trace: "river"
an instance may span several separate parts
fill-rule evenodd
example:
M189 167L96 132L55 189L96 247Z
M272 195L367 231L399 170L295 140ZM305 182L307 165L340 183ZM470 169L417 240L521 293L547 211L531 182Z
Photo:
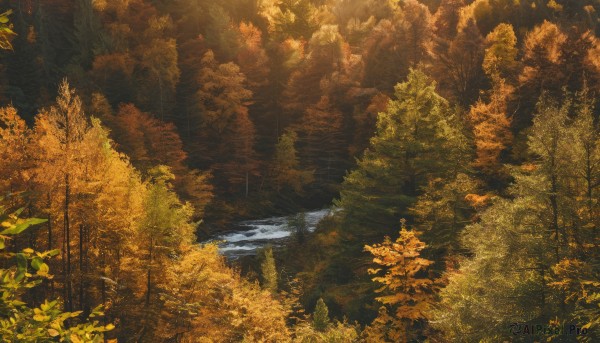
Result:
M253 220L243 221L234 225L235 229L217 236L209 241L223 241L219 245L219 251L229 259L236 259L243 256L255 255L257 250L267 245L278 247L284 245L290 238L294 230L288 227L288 221L291 216L284 216ZM304 213L308 232L314 232L319 221L331 212L328 208Z

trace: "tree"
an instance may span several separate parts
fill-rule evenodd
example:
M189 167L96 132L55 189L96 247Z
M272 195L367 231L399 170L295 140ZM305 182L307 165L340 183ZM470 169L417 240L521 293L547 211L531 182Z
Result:
M306 221L306 214L303 212L301 212L289 218L287 223L287 227L292 229L297 242L301 245L305 243L309 230L308 224Z
M402 328L398 328L396 324L396 320L394 317L390 316L385 306L380 306L377 317L373 321L373 322L364 329L361 336L363 337L366 343L393 342L397 342L401 341L403 334Z
M493 175L501 179L503 174L501 162L501 155L503 151L509 147L512 141L511 122L511 116L507 113L509 101L513 92L513 88L507 84L504 79L497 78L494 83L494 87L491 91L489 102L485 102L481 99L470 108L469 119L473 128L473 132L476 148L477 158L473 164L478 168L486 175Z
M260 87L264 87L269 81L268 77L269 73L269 58L265 50L262 45L262 32L251 23L245 23L243 22L239 24L240 40L241 45L236 57L236 62L240 67L240 69L247 78L249 87L255 92Z
M438 95L435 90L435 84L420 70L412 70L407 81L396 86L396 99L389 102L387 111L379 114L376 132L363 156L358 162L357 168L346 176L337 204L342 210L348 222L370 227L368 233L363 230L362 234L373 234L387 227L406 213L407 209L412 206L422 187L432 178L452 176L466 166L466 154L468 150L468 143L462 132L462 125L456 114L449 108L447 101Z
M214 166L216 175L225 179L228 185L226 191L232 194L243 194L246 198L249 196L251 184L251 178L256 178L259 174L258 166L259 162L254 148L255 142L255 128L247 113L246 107L239 109L235 115L234 121L230 123L223 135L223 139L219 148L220 153L228 158Z
M446 41L450 41L455 37L458 32L458 25L460 17L460 11L465 5L464 0L442 0L433 18L433 24L436 36Z
M487 35L485 41L486 45L485 54L483 61L483 69L488 78L495 80L500 78L508 80L513 79L518 67L517 56L518 50L516 46L517 40L512 25L503 23L498 25L494 30Z
M184 200L192 201L196 212L196 216L200 217L206 206L212 199L212 187L209 182L210 174L196 170L191 170L186 164L188 156L183 148L183 144L174 124L164 122L141 111L132 104L121 104L116 115L109 113L104 115L104 121L111 131L111 136L118 145L118 149L127 155L132 163L142 174L147 175L150 169L158 165L165 165L169 167L175 176L174 187L178 194Z
M278 276L275 264L275 260L273 256L273 251L271 246L267 246L263 251L261 266L261 270L262 284L263 289L269 290L271 293L276 294L278 289Z
M585 180L594 172L597 159L589 137L597 135L597 129L589 119L590 106L584 95L574 103L568 96L561 104L547 97L540 98L528 139L528 150L534 162L510 169L515 182L509 189L508 199L496 198L490 207L478 215L480 221L466 227L462 238L464 246L471 251L471 255L460 263L460 268L448 275L448 285L442 290L440 307L434 311L434 327L444 332L445 339L486 340L500 340L510 337L505 328L513 323L546 323L552 325L573 320L581 313L581 321L594 325L590 305L596 303L590 297L588 306L581 303L584 295L573 290L572 272L575 267L580 271L581 280L587 280L598 255L588 249L597 244L598 237L594 222L598 219L597 212L589 213L589 182ZM587 295L597 293L597 286L592 283L579 289ZM483 317L490 330L478 332L472 328L483 324ZM585 125L586 137L579 125ZM583 135L579 140L571 137Z
M336 25L324 25L314 32L308 43L308 49L306 57L299 66L290 76L284 92L284 108L291 112L289 122L294 122L297 118L307 107L318 103L321 98L330 94L330 90L325 87L330 83L339 84L345 73L350 55L348 46Z
M301 193L304 186L312 182L313 178L313 171L305 170L300 169L296 148L297 134L293 131L288 131L281 135L275 148L275 153L272 170L273 187L278 194L285 188L291 188L296 193Z
M442 89L448 89L451 97L462 106L466 107L476 99L484 77L481 67L484 56L484 51L483 38L475 22L469 21L467 25L458 31L455 37L450 41L439 40L434 50L435 63L431 66L440 83Z
M66 308L69 312L73 310L71 245L72 239L71 214L73 187L77 190L78 182L84 177L85 171L79 163L86 158L79 153L84 150L84 143L91 130L91 126L84 114L82 108L81 100L69 86L65 79L59 87L59 95L56 100L56 105L41 113L36 119L35 131L37 137L38 151L36 166L38 170L36 177L38 183L48 185L44 192L53 192L58 189L62 190L61 198L64 204L61 215L63 222L63 258L64 268Z
M180 244L190 243L192 239L192 228L190 224L190 217L192 209L186 204L181 204L178 198L170 189L170 182L174 179L168 167L159 166L149 171L153 178L153 183L150 187L147 197L145 200L146 216L140 225L140 234L148 244L146 302L146 306L150 305L152 299L153 279L152 272L160 269L155 269L156 265L161 265L161 259L166 258L169 252L177 250ZM156 247L161 247L157 252Z
M0 189L2 193L9 193L25 189L25 183L26 179L22 173L29 166L27 165L30 160L28 152L28 146L30 143L30 130L27 126L24 120L19 117L15 108L10 107L0 109L0 158L3 162L3 167L0 173Z
M417 68L420 62L424 62L429 54L433 36L431 21L431 15L427 7L417 1L404 1L400 9L394 12L394 19L382 19L371 31L364 44L364 61L365 67L363 85L369 87L374 87L388 94L392 92L396 83L404 79L409 73L409 68Z
M102 92L107 98L113 107L121 103L126 103L134 100L133 80L133 76L135 65L135 61L129 52L117 53L99 55L95 57L90 71L90 75L94 83Z
M276 37L280 37L284 39L291 36L293 38L301 38L308 39L318 27L316 15L317 10L311 0L284 0L282 1L275 1L263 7L262 14L267 20L269 25L269 31Z
M226 10L219 4L211 3L208 8L208 24L206 28L206 42L208 46L215 54L218 59L228 61L234 59L238 52L241 41L240 32L236 30L236 26L233 22L227 10Z
M334 186L343 176L345 163L347 152L343 135L343 119L342 114L338 109L334 107L330 100L327 96L323 96L317 104L307 108L300 122L297 126L297 130L299 139L299 150L300 160L305 169L313 170L313 174L315 180L312 186L326 192L330 191Z
M428 184L424 187L423 192L417 199L415 205L411 208L411 212L415 217L416 226L423 234L423 240L428 244L429 256L434 256L436 261L441 261L459 253L463 250L460 243L461 231L473 220L474 210L473 206L469 201L469 196L475 194L479 187L479 182L467 174L460 173L453 179L431 179Z
M143 45L139 47L138 55L140 55L139 72L137 76L140 86L137 93L137 99L146 109L156 113L158 117L163 121L171 115L171 111L173 107L175 98L175 89L180 77L180 71L177 64L178 58L175 39L155 39L147 46Z
M245 88L246 78L240 71L239 67L234 63L218 64L213 52L209 50L202 59L202 68L199 72L197 81L200 86L197 92L197 99L198 115L192 119L190 132L196 136L201 137L192 144L188 142L190 153L194 158L194 164L206 167L218 160L218 144L222 141L219 137L230 124L237 118L237 114L241 112L247 113L245 109L246 104L253 94Z
M330 319L329 318L328 309L325 303L322 298L318 299L313 315L313 320L312 325L315 330L323 332L328 329Z
M382 304L391 306L395 310L394 325L401 331L401 342L408 342L414 335L411 328L414 323L425 320L428 309L433 302L433 291L436 287L434 281L420 275L434 262L429 260L419 257L426 244L420 241L415 231L407 231L403 220L399 236L393 243L387 235L383 243L370 246L366 245L364 249L374 256L373 262L385 268L383 276L374 277L373 280L384 285L376 291L385 294L377 298ZM369 269L369 274L379 274L383 269Z
M563 79L563 71L560 66L562 45L566 42L567 37L558 26L545 20L544 23L536 27L528 33L524 40L523 55L522 59L523 65L522 71L518 78L521 90L520 94L525 103L527 110L522 109L516 117L516 128L521 128L529 125L532 119L530 114L535 107L535 103L545 90L552 96L559 96L561 92L561 88L564 84Z

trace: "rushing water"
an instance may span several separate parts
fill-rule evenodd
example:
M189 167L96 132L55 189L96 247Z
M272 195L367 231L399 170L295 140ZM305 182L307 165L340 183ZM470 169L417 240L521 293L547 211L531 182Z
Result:
M294 229L288 227L289 215L282 217L277 217L239 222L236 226L236 231L227 232L210 240L213 241L223 241L220 245L220 252L229 258L232 259L247 255L254 255L257 249L261 248L268 244L274 247L283 245L293 233ZM309 232L313 232L316 228L318 222L330 213L329 209L305 212L305 218Z

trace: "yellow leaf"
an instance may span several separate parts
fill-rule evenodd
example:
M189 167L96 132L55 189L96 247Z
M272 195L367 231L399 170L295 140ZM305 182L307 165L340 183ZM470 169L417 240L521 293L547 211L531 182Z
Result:
M48 330L48 334L52 337L58 336L59 334L60 333L56 330L51 328L49 329Z

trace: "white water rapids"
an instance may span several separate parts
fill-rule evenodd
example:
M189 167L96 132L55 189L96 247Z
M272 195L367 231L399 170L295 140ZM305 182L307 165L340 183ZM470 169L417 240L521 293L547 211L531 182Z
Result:
M240 222L236 225L239 229L219 235L209 241L223 242L219 244L221 253L231 259L247 255L254 255L256 250L268 245L275 247L284 245L286 241L294 233L294 228L288 227L288 221L291 216L282 216L256 220L252 220ZM330 209L325 209L304 213L308 231L313 233L319 221L330 213Z

